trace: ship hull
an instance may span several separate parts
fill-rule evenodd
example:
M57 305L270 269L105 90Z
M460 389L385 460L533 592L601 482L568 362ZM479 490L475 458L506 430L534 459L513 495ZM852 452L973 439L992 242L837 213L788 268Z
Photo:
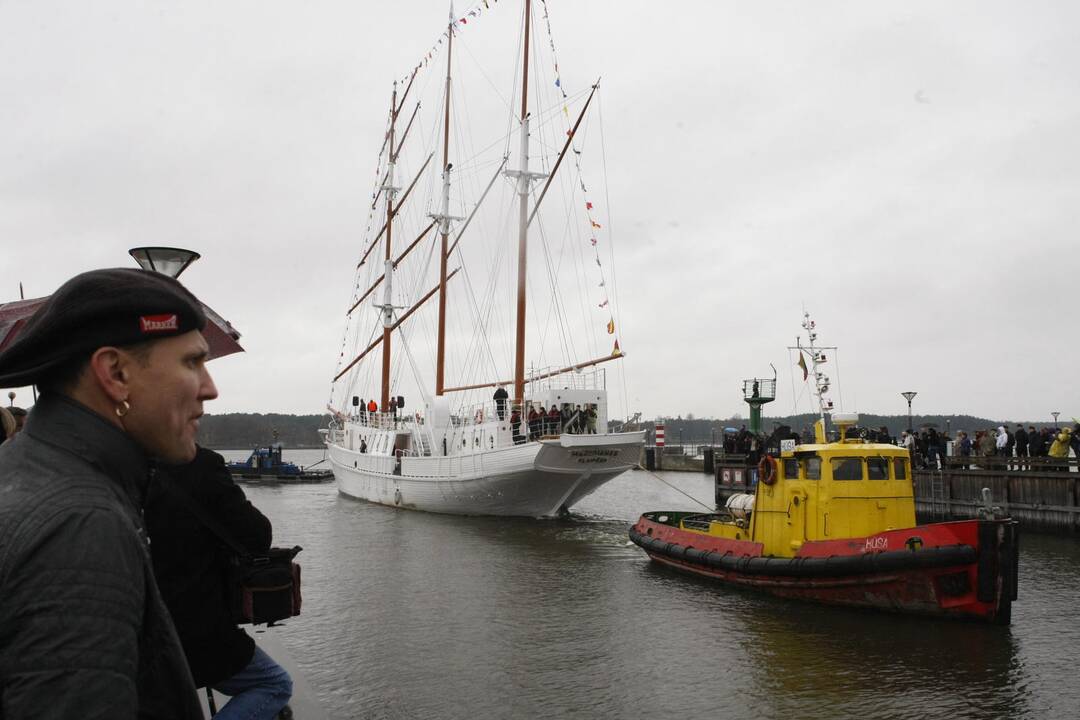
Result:
M928 525L861 538L806 543L795 558L762 557L759 543L707 536L657 521L664 513L646 513L630 531L630 539L657 563L694 575L787 598L828 604L1005 624L1011 620L1011 604L1017 594L1018 535L1016 522L1009 520L976 520Z
M637 464L643 440L641 432L603 435L565 435L559 438L467 454L444 456L408 456L399 458L361 453L328 443L328 453L340 492L350 497L395 507L445 514L541 517L557 517L608 481Z

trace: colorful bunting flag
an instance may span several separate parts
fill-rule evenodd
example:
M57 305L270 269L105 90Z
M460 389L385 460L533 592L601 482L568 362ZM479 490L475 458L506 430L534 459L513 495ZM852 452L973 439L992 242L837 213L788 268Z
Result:
M590 241L591 245L595 247L597 245L597 241L596 238L591 238Z
M800 349L799 354L798 366L802 369L804 383L808 377L808 368L805 359L801 350Z
M600 306L598 307L602 308L606 307L608 304L609 303L608 299L606 299L598 305Z
M607 330L608 334L615 334L615 324L613 319L609 319L607 326Z
M592 227L597 229L601 229L602 226L594 220L590 220Z
M587 210L591 210L593 209L593 205L591 202L587 201L586 204L586 208Z
M622 353L617 338L614 343L614 347L612 352L612 356L620 356Z

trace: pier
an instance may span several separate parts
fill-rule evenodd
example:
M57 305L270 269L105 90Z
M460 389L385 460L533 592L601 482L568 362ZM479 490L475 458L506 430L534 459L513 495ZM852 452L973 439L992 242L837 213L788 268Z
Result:
M1019 521L1022 529L1058 534L1074 534L1080 532L1080 476L1077 459L998 457L986 457L943 457L941 469L918 469L913 472L916 512L920 521L935 521L976 517L976 507L982 504L982 488L990 488L991 502Z

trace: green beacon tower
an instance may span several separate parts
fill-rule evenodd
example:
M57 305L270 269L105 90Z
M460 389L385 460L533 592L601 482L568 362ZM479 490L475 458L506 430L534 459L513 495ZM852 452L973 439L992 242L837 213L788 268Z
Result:
M774 368L774 377L770 379L766 378L755 378L743 380L743 388L744 400L750 407L750 431L755 434L760 433L762 428L762 414L761 409L764 404L771 402L775 399L776 391L776 376Z

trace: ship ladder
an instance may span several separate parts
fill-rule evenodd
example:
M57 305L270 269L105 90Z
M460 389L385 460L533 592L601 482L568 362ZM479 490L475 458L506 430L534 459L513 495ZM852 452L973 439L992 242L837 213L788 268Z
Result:
M431 456L431 442L427 433L422 430L418 430L415 434L419 441L420 456Z
M945 496L944 477L944 473L943 469L931 469L930 473L931 485L931 519L946 519L948 512L948 504Z

